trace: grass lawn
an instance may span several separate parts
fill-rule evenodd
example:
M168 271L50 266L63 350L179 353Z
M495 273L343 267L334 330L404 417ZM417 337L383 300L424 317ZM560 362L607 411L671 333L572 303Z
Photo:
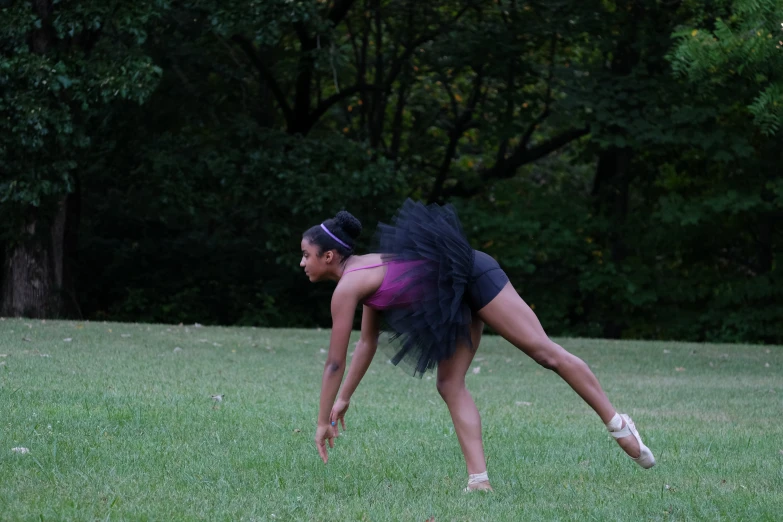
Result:
M348 430L338 441L327 466L319 460L313 441L320 380L330 331L280 330L4 319L0 329L0 520L387 520L391 521L670 520L783 520L783 351L782 347L559 339L560 344L589 363L619 411L631 414L659 464L649 471L636 467L609 436L598 418L556 375L541 368L498 337L485 337L467 379L482 416L493 494L462 494L467 475L448 412L435 390L434 375L415 380L387 362L388 354L381 347L347 415ZM214 402L212 394L224 394L222 402ZM26 455L11 449L28 448Z

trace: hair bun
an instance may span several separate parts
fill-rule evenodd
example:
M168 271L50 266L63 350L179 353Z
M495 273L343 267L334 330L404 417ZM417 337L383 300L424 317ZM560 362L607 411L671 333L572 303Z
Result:
M361 234L362 228L361 222L349 212L345 211L341 211L336 214L334 219L340 228L354 240Z

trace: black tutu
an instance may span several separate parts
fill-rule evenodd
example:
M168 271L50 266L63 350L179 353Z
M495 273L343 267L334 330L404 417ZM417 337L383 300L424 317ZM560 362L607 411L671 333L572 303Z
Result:
M390 362L412 367L414 375L420 376L454 354L458 343L463 343L472 350L470 331L472 313L466 298L474 261L474 251L467 240L455 211L452 206L424 205L407 199L390 224L379 224L376 238L378 250L385 261L421 261L410 264L405 277L417 290L417 298L403 306L383 310L384 328L391 331L394 351Z

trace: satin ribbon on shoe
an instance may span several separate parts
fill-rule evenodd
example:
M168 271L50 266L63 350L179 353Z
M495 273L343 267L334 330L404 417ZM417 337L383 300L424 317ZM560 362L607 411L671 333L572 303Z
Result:
M469 475L468 486L479 484L479 483L488 481L488 475L487 471L482 473Z
M465 493L469 493L473 491L478 491L478 489L473 489L469 486L479 485L478 484L488 481L488 474L486 470L485 472L477 474L469 474L468 486L463 490Z
M644 444L631 418L626 414L619 414L617 412L606 426L613 438L618 439L633 435L636 439L639 445L640 451L639 457L635 458L629 456L631 459L645 469L648 469L654 466L656 462L653 454L649 448ZM623 419L626 426L621 428Z

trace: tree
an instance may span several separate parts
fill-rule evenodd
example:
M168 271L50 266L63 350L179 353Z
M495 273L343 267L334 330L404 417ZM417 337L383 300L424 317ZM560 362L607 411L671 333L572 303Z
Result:
M677 44L670 56L675 73L692 81L703 95L720 91L730 90L734 99L743 103L744 108L765 135L773 135L780 131L783 124L783 4L775 0L735 0L725 4L722 14L726 16L706 16L675 33Z
M711 289L714 302L704 322L711 331L710 335L732 340L750 337L774 342L782 333L776 318L783 293L778 267L783 243L783 230L779 225L783 216L783 178L780 167L783 157L779 137L783 120L783 4L773 0L737 0L719 3L719 8L695 18L674 34L676 45L668 55L674 72L689 83L689 93L700 102L716 108L711 123L713 136L723 135L725 144L697 166L691 162L690 169L702 171L699 182L689 186L687 191L679 189L667 199L666 209L693 228L709 225L712 230L721 230L706 251L722 273L731 275L716 280Z
M95 142L110 126L112 110L120 101L143 102L154 88L161 72L143 51L147 25L167 7L165 1L60 3L52 0L18 1L0 5L0 112L6 116L0 120L0 195L3 242L5 246L0 311L3 315L44 317L60 315L66 302L75 306L68 255L73 252L78 221L80 171L88 161Z
M588 133L587 127L556 121L559 72L568 59L563 50L568 44L556 33L568 25L567 6L549 7L547 2L460 0L421 2L410 0L349 0L317 3L274 1L219 4L205 0L194 3L203 10L204 30L225 44L237 45L259 80L259 105L273 98L276 111L271 119L267 110L259 111L266 125L285 130L288 134L323 135L338 129L348 138L393 161L397 169L409 173L416 192L433 202L478 193L488 180L512 177L520 166L539 159ZM480 134L481 145L492 148L491 161L463 160L475 149ZM455 161L476 165L465 170L451 171ZM507 112L498 122L496 111L502 106ZM487 61L486 49L493 48ZM465 139L471 142L461 151Z

